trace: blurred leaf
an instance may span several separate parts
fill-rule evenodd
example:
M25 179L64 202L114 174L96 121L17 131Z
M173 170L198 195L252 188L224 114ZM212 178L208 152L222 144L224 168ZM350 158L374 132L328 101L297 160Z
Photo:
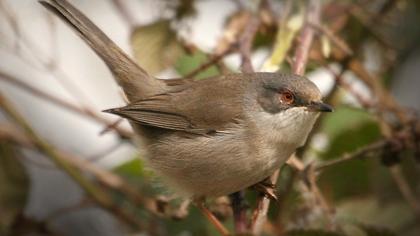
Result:
M331 137L329 148L319 156L325 160L337 158L341 157L345 153L350 153L376 140L380 137L380 130L377 123L373 119L367 112L343 108L338 108L332 115L325 118L323 125L323 130ZM325 192L330 194L333 199L337 200L359 194L368 194L371 188L371 176L370 169L372 165L372 160L352 160L327 169L322 172L319 179L320 186Z
M268 71L277 71L282 63L286 57L287 53L289 50L295 37L297 32L299 31L303 24L304 18L304 12L302 7L300 7L300 11L296 14L292 15L287 19L280 22L279 27L277 34L273 52L270 58L265 62L263 66L263 70Z
M113 169L113 173L114 172L122 177L135 188L143 194L153 196L164 193L167 190L161 185L156 185L154 179L158 177L154 175L153 170L145 168L144 161L139 157L137 156L131 160L123 163Z
M162 20L148 25L138 27L132 32L131 39L131 43L136 61L147 71L153 74L155 74L173 65L182 54L183 50L181 45L176 38L176 33L170 27L170 21L166 20Z
M209 59L204 52L197 50L192 54L190 55L184 54L177 62L175 66L175 68L177 71L181 76L185 76L196 69L201 65L207 62L208 62ZM218 68L217 70L216 66L211 66L211 67L207 69L200 72L195 78L199 79L206 78L214 76L219 75Z
M327 36L323 35L320 37L321 41L321 45L322 53L325 58L329 58L331 53L331 43Z
M359 224L359 228L361 228L366 234L366 236L395 236L397 235L393 232L391 230L376 226L361 224Z
M141 158L133 158L133 159L126 162L120 165L115 168L114 169L115 172L120 174L128 176L129 175L134 176L143 175L144 170L143 163L140 159Z
M136 156L136 157L131 160L128 161L121 164L113 169L114 172L122 176L126 179L133 183L138 182L145 182L149 181L148 177L149 178L153 177L154 175L152 171L146 168L145 167L144 162L141 158Z
M349 223L359 231L365 232L365 236L368 232L361 227L367 227L372 234L377 231L383 231L385 232L392 231L396 232L398 229L398 235L406 235L401 233L401 230L406 228L411 222L416 222L412 209L403 200L384 203L377 199L377 196L373 195L367 198L353 198L342 202L336 206L337 218L344 222ZM416 226L417 230L420 226ZM382 228L386 226L386 229Z
M298 229L300 230L291 230L285 233L286 236L344 236L346 235L336 232L331 232L322 230L312 229L307 230L303 229Z
M364 110L358 110L350 108L344 107L338 107L334 112L326 116L322 124L322 129L332 140L336 136L342 134L343 132L347 132L352 130L352 128L357 127L366 122L372 123L376 122L374 118L371 114Z
M29 181L24 168L18 160L18 153L13 146L6 143L0 143L0 235L6 235L9 228L17 216L22 212L25 205L28 192Z

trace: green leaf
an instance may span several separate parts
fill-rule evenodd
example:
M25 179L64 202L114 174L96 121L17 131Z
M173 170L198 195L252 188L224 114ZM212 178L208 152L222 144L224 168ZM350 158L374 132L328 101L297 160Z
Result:
M323 125L323 131L327 133L331 140L328 148L325 152L320 154L321 159L326 160L339 158L346 153L350 153L379 139L381 135L377 122L367 112L346 108L338 108L335 112L325 118ZM322 189L330 194L333 199L338 200L355 195L361 195L369 193L372 184L370 171L374 161L370 159L368 160L354 160L346 162L324 170L319 177L319 182Z
M138 181L144 181L144 178L148 178L153 176L153 175L152 171L145 168L143 160L139 157L138 157L133 158L133 159L123 163L113 169L114 172L120 175L129 180Z
M138 27L132 32L131 39L131 43L135 59L139 65L141 65L144 69L152 74L155 74L173 65L183 53L183 50L181 45L177 39L176 34L170 27L170 22L167 20L163 20L147 25Z
M118 173L126 175L143 175L143 165L142 161L138 158L134 158L134 159L128 161L120 165L115 168L114 169L115 172Z
M19 154L15 148L7 143L0 143L0 235L7 235L9 228L17 216L22 212L26 202L28 191L29 181L24 168L19 161Z
M207 62L208 62L209 58L208 57L204 52L197 50L197 51L190 55L185 54L179 59L175 65L175 68L177 71L181 76L185 76L201 66L203 64ZM212 66L207 69L200 72L195 78L199 79L206 78L218 75L219 73L218 69L214 66Z
M351 108L345 107L338 107L334 112L325 116L324 120L322 124L322 129L326 134L332 138L345 132L350 131L354 128L359 126L362 124L367 122L372 123L376 122L374 118L371 114L364 110L359 110Z

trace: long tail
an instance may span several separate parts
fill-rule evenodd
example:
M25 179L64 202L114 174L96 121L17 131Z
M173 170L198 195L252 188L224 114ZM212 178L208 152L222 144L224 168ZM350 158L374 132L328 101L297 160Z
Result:
M117 82L123 89L130 101L135 101L156 93L160 92L163 88L162 82L152 77L144 70L133 61L113 42L91 21L82 13L68 2L65 0L40 0L40 3L53 13L58 16L71 26L80 36L103 60L112 72Z

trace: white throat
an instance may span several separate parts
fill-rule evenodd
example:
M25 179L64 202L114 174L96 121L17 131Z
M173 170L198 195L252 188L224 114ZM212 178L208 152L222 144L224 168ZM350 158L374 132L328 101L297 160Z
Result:
M296 148L304 144L319 114L318 112L314 112L306 111L306 108L302 107L294 107L278 113L272 114L265 112L260 112L255 115L254 118L256 122L257 128L261 133L267 143L268 142L277 145L288 145L293 146Z

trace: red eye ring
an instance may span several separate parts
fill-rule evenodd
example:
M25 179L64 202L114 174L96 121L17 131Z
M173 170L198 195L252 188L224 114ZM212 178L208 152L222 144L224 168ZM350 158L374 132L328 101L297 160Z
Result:
M285 91L280 93L280 101L285 104L292 104L294 101L294 95L289 91Z

